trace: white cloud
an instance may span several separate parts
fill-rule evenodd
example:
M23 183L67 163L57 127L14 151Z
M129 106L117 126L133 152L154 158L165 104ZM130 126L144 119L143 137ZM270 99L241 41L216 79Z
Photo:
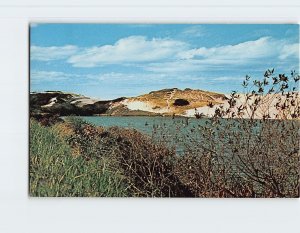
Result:
M222 76L218 77L212 78L213 81L239 81L244 80L244 77L240 76L237 77L233 76Z
M36 46L32 45L30 49L30 56L31 60L47 61L56 60L66 59L77 52L78 52L78 47L76 46L71 45L61 46L56 46L46 47Z
M121 39L113 45L106 45L97 47L87 48L80 52L80 53L70 57L67 62L71 64L76 67L92 67L101 66L107 64L138 63L156 61L164 59L169 59L176 55L179 51L186 50L187 44L183 42L169 39L155 39L147 40L146 37L140 36L133 36Z
M202 59L216 60L215 63L231 63L235 61L238 62L244 62L245 60L261 58L262 57L268 57L274 55L278 53L278 49L281 49L283 45L282 42L274 40L268 37L263 37L259 39L252 41L248 41L234 45L228 45L208 48L204 47L199 48L185 51L180 54L180 57L184 59L189 59L193 58ZM280 48L276 47L280 45Z
M57 78L65 78L65 73L61 72L49 71L31 71L31 72L30 76L31 80L47 80L51 81Z
M181 60L166 62L160 62L147 64L144 68L147 71L156 72L160 73L161 72L165 73L184 72L189 72L202 69L201 65L200 67L197 60L189 59L191 60Z
M224 69L231 67L258 64L262 64L262 61L268 62L275 66L279 60L283 60L289 57L295 57L299 56L299 44L290 44L284 40L276 40L269 37L263 37L257 40L244 42L234 45L229 45L206 48L208 47L202 47L194 49L180 51L177 56L182 60L173 61L152 63L145 68L146 70L156 72L179 72L214 69L216 67L220 67Z
M295 44L290 44L284 45L281 51L281 53L279 57L279 59L283 60L290 57L299 57L299 44L297 43L293 43Z
M127 81L138 78L139 76L139 81L144 75L139 74L125 73L114 72L110 72L108 73L103 73L101 74L88 76L88 78L100 81Z
M87 80L92 81L95 83L109 82L112 83L116 82L121 83L127 82L128 83L142 83L144 84L150 82L160 82L164 80L169 78L168 75L159 73L155 73L135 72L131 73L111 72L107 72L109 73L104 73L87 75L85 76Z
M187 36L194 37L202 37L206 35L207 33L204 28L203 26L199 25L195 25L188 27L182 31L182 34Z
M55 83L65 81L71 82L72 84L77 83L83 83L84 85L89 84L93 84L97 85L103 82L129 82L133 82L137 81L139 84L142 79L144 83L150 81L151 83L154 79L158 82L164 79L168 78L166 74L162 74L144 73L146 72L140 73L129 73L113 72L93 74L78 74L61 72L53 71L47 71L33 70L30 74L30 79L32 84L37 84L47 82L51 82Z
M61 72L53 71L46 71L32 70L30 74L30 79L32 83L49 82L55 82L67 80L69 79L81 77L82 75L73 74Z
M81 48L72 45L68 45L59 47L47 47L31 46L31 59L40 61L63 60L75 67L95 67L113 64L126 66L130 65L134 69L138 67L148 71L157 73L186 72L206 70L210 70L216 68L224 69L242 67L242 66L259 65L264 61L266 66L270 65L273 66L285 65L288 61L286 59L299 57L299 45L296 43L290 43L284 39L280 40L269 37L262 37L256 40L243 42L238 44L209 47L203 47L191 49L191 45L181 41L167 38L158 38L148 39L143 36L132 36L118 40L114 45L106 45L93 47ZM193 32L195 26L185 29Z

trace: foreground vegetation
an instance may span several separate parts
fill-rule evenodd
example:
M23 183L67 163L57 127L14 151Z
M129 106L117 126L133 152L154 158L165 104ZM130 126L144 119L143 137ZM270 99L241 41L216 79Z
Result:
M63 123L57 123L50 127L44 126L32 119L30 123L30 195L35 196L106 196L110 197L117 196L121 197L128 196L192 196L173 173L176 163L176 157L175 152L169 150L163 146L152 143L150 138L134 130L126 130L115 127L106 130L100 127L93 126L79 119L73 118L69 118Z
M74 130L67 125L61 123L51 127L44 127L32 119L30 122L30 195L33 196L126 196L127 192L125 186L122 175L110 168L111 161L94 157L90 157L89 162L86 155L81 155L81 149L76 146L71 146L69 142L72 138L73 134L69 134Z
M300 110L298 92L295 88L300 76L292 72L290 81L285 75L274 76L273 70L268 70L261 81L254 80L249 92L250 78L247 76L243 84L247 90L247 98L245 103L237 104L238 95L233 91L227 109L217 108L213 118L207 119L206 124L200 124L182 139L186 143L184 154L179 156L173 148L168 147L164 140L155 140L134 130L125 129L116 127L108 128L96 127L77 118L70 117L61 122L53 118L49 118L30 121L30 196L94 196L117 197L133 196L144 197L299 197L299 122ZM263 118L259 120L254 119L255 112L264 100L262 96L270 91L281 95L274 95L276 108L283 110L283 114L276 121L268 118L269 113L267 108ZM251 119L233 118L233 114L239 113L242 117L244 111L250 112ZM164 135L163 128L157 134ZM252 99L256 100L247 102Z

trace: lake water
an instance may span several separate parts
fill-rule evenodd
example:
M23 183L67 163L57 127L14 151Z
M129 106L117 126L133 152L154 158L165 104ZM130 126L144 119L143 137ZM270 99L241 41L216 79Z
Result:
M132 117L128 116L93 116L91 117L81 117L86 121L98 126L110 127L115 126L135 129L143 133L150 135L152 134L153 130L158 129L164 127L169 130L176 129L176 127L186 128L186 130L193 127L193 126L198 125L201 120L196 119L192 118L176 118L172 119L172 117L165 117L157 116L159 117L136 116Z
M136 116L92 116L90 117L80 117L84 120L97 126L110 127L115 126L134 129L151 137L154 142L162 142L169 147L175 149L178 153L182 153L190 148L195 149L195 145L208 143L203 136L203 126L210 120L206 119L202 119L178 117L173 118L171 117L154 116L156 117ZM226 130L239 130L238 127L239 123L248 120L226 119L222 119L222 126L226 128L227 124L230 127ZM257 126L251 126L251 131L256 135L261 126L260 121L256 119ZM213 130L217 130L218 126L212 126L206 125ZM297 129L299 129L299 122L294 122ZM280 121L271 120L272 125ZM235 123L235 127L230 126L230 124ZM293 121L287 123L292 125Z
M84 120L97 126L110 127L115 126L127 128L135 129L151 137L154 141L159 140L165 142L169 146L175 148L177 152L183 151L186 144L186 139L192 133L201 125L205 124L205 119L186 118L176 117L174 119L171 117L163 117L159 116L155 117L137 116L130 117L125 116L121 117L117 116L93 116L89 117L80 117Z

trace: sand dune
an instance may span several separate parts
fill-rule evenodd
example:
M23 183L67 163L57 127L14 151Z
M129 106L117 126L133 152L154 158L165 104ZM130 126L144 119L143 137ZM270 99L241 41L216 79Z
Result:
M289 106L289 108L284 110L276 107L276 103L280 103L283 104L286 99L286 96L279 94L270 94L262 96L261 102L252 117L252 111L249 107L254 104L255 99L260 97L254 97L249 100L245 94L239 94L239 98L236 99L236 107L233 111L236 118L243 118L248 119L246 118L262 119L264 115L268 115L270 119L275 119L279 118L283 119L287 118L291 118L289 112L295 110L300 104L299 98L296 99L295 106ZM184 116L191 117L195 117L195 113L203 114L206 117L212 117L214 114L216 109L223 105L223 109L229 109L229 103L225 101L225 102L221 104L217 104L212 107L207 106L201 107L194 109L190 109L185 112ZM239 114L237 107L244 106L243 114ZM230 116L225 114L224 118L228 118Z

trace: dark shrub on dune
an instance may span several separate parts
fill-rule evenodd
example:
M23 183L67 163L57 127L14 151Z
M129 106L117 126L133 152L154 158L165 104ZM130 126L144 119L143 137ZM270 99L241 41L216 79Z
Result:
M173 104L175 106L185 106L190 104L188 100L182 99L176 99Z

